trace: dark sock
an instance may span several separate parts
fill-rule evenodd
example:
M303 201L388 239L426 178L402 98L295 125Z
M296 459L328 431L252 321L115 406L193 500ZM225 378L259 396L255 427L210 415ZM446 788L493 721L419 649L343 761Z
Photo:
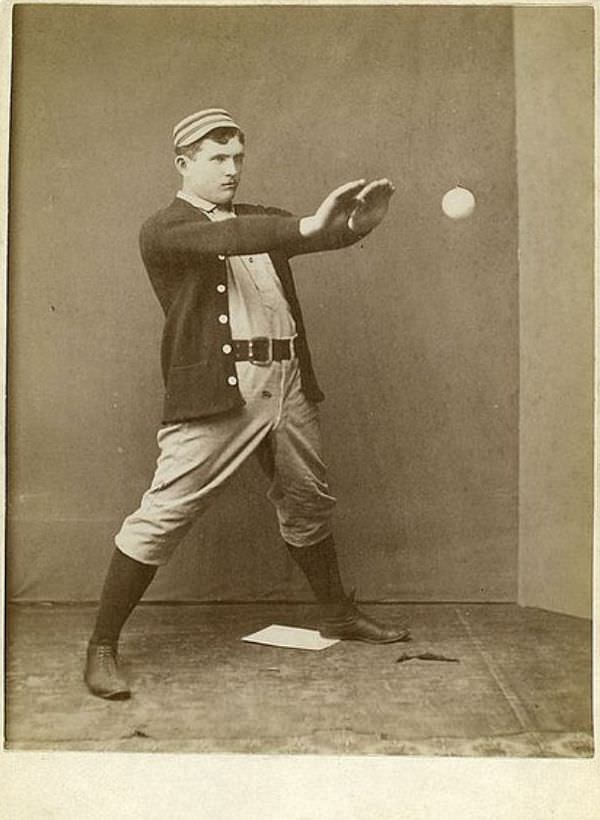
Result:
M296 547L285 542L288 550L306 577L317 601L322 604L346 600L346 598L341 580L333 536L328 537L314 545L306 547Z
M119 550L115 548L102 590L95 628L89 643L107 643L116 644L123 626L129 616L151 582L157 570L157 566L145 564L135 560L126 555Z

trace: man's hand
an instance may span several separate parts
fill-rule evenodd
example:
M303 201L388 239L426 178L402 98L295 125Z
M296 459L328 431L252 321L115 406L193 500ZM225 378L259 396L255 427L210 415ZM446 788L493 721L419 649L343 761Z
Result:
M395 190L393 184L387 179L381 179L372 182L367 185L356 195L355 206L348 219L348 227L356 234L363 235L375 228L384 218L388 209L389 201Z
M370 186L365 186L365 180L363 179L344 184L329 194L312 216L301 218L299 227L300 233L307 238L323 232L335 231L337 229L343 229L347 227L350 216L357 208L357 193L366 191Z

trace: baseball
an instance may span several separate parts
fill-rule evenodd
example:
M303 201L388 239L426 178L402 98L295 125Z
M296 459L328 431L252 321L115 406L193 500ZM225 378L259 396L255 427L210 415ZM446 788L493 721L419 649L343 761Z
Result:
M462 219L468 217L473 213L475 206L475 197L468 189L458 186L446 192L442 200L442 209L445 215L453 219Z

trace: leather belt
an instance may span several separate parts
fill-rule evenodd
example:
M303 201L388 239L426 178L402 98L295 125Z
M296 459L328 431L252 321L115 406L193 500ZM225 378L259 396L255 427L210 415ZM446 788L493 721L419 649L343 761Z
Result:
M292 359L296 355L295 348L295 338L276 339L272 339L268 337L255 337L248 340L232 340L233 353L236 361L248 361L257 365L268 365L272 362Z

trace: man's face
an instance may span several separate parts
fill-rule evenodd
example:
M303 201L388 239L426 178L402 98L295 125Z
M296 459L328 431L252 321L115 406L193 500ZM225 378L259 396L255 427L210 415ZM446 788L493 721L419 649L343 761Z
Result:
M204 140L194 158L180 157L176 158L176 165L183 178L183 190L216 204L229 204L233 199L240 181L244 157L244 146L237 135L225 143L218 143L209 137Z

